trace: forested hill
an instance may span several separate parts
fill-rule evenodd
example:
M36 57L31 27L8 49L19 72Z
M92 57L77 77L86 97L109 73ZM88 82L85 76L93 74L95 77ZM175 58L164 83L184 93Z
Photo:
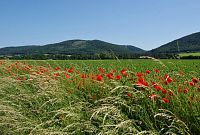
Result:
M183 37L168 43L157 48L150 51L150 52L154 54L155 53L175 53L192 52L200 52L200 32L196 32L198 33L194 33L190 35L186 36Z
M67 55L80 54L91 54L89 55L104 53L104 54L108 53L119 54L130 54L141 53L145 52L145 51L139 48L129 45L119 45L106 42L98 40L67 40L69 41L65 41L57 43L40 46L25 46L13 47L9 47L1 48L0 51L0 55L32 55L51 54L63 54Z
M4 58L27 59L100 59L111 59L116 57L121 58L138 58L141 56L146 55L151 56L157 58L175 58L179 55L176 54L182 53L195 52L200 52L200 32L198 32L175 40L150 51L145 51L137 47L129 45L120 45L109 43L104 41L96 40L69 40L57 43L44 45L33 45L13 47L9 47L1 48L0 51L0 58Z

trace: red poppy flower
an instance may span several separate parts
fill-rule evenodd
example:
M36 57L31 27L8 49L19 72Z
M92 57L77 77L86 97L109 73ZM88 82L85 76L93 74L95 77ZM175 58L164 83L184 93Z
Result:
M104 73L104 69L102 68L98 68L98 70L102 73Z
M116 80L120 80L121 78L120 74L119 76L118 74L115 78Z
M167 92L166 88L165 90L164 88L162 91L163 94L166 94Z
M55 75L54 73L55 77L60 77L60 73L55 73Z
M144 86L148 87L149 86L148 83L143 79L145 78L139 77L137 82L136 85L140 86Z
M97 75L97 79L98 81L102 81L103 79L101 75Z
M121 71L121 72L123 76L127 76L127 72L125 68L124 67Z
M189 82L190 87L191 86L194 86L195 85L194 82Z
M171 83L173 81L172 78L169 77L169 75L165 75L165 79L167 83Z
M127 96L130 97L133 95L131 93L127 93Z
M196 78L192 78L192 82L194 83L198 83L199 80Z
M113 73L109 73L108 75L107 73L107 77L110 79L113 79Z
M155 69L154 72L157 73L160 71L157 69Z
M56 70L56 71L62 69L58 66L53 69Z
M149 74L150 74L150 70L146 70L146 73Z
M169 103L171 101L167 98L163 98L162 101L165 103Z
M154 87L157 91L161 91L162 89L162 87L158 85L155 85Z
M144 75L143 73L139 72L136 74L136 76L141 77Z
M142 83L143 85L148 87L149 86L147 82L145 81Z
M173 92L169 91L168 90L168 95L173 96L174 96Z
M140 77L138 78L138 82L143 83L145 81L144 78Z
M166 79L167 83L171 83L173 81L172 78L169 77Z
M118 71L115 69L113 69L112 72L115 73Z
M74 72L73 71L73 69L71 68L67 71L70 73Z
M86 74L82 74L81 77L82 79L83 77L83 79L87 77Z
M65 72L64 71L64 75L66 79L67 79L71 77Z

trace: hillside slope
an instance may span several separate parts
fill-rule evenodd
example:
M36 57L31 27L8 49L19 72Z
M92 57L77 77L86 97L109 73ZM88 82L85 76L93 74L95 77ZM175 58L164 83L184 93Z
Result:
M113 44L106 42L98 40L67 40L69 41L65 41L58 43L50 44L42 46L27 46L13 47L9 47L1 48L0 51L0 55L25 55L44 54L65 54L69 55L74 54L89 54L108 53L120 54L129 53L127 54L134 53L141 53L145 52L145 51L139 48L129 45L119 45Z
M192 52L200 52L200 32L196 32L198 33L189 34L191 35L185 36L183 37L173 41L161 46L150 51L148 52L153 53L175 53Z

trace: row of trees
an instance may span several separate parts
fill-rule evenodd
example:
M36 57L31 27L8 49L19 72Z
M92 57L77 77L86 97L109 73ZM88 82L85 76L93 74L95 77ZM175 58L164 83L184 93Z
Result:
M177 59L178 57L178 55L174 54L152 54L148 53L144 54L135 54L127 53L121 54L105 53L101 53L99 54L74 54L70 55L60 54L47 54L49 55L43 54L28 55L24 55L6 56L1 56L0 58L3 59L23 60L46 60L50 59L57 60L77 60L98 59L117 59L115 58L122 59L136 59L141 57L139 56L150 56L155 58L166 59ZM193 57L188 57L191 58L195 58Z

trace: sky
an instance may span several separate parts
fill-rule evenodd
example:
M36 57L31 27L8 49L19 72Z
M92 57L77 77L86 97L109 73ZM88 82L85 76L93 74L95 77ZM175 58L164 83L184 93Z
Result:
M90 40L97 39L117 44L128 45L132 45L147 50L153 49L178 38L200 31L200 0L0 0L0 48L10 46L35 45L42 45L74 39L81 39Z

